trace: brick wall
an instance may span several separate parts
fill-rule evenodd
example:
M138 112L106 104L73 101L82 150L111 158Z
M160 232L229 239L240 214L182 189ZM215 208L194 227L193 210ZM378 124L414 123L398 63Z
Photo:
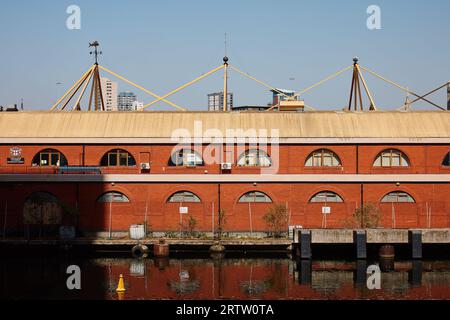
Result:
M267 227L262 218L272 204L243 204L237 202L243 194L250 191L261 191L271 197L274 203L287 204L290 211L290 224L316 228L324 226L322 211L323 204L308 203L312 196L321 191L332 191L344 198L344 203L328 204L332 211L326 222L327 228L339 228L344 226L362 202L376 204L381 210L382 227L412 228L429 226L438 228L450 227L450 183L436 184L418 184L412 183L399 185L388 183L365 184L361 193L361 185L354 183L321 184L317 183L281 183L261 184L231 183L221 185L221 207L228 213L226 231L265 231ZM112 217L112 229L116 231L127 230L131 224L144 222L146 211L152 230L179 230L180 224L179 204L167 204L167 200L174 192L186 190L197 194L202 201L198 204L182 204L189 208L189 214L182 217L185 225L191 215L197 220L197 230L208 231L212 230L212 211L217 215L218 205L218 184L206 184L157 183L153 184L133 183L113 184L98 183L72 184L52 183L26 183L18 184L4 183L0 182L0 222L4 223L4 207L8 201L7 220L8 228L21 228L23 205L28 196L37 191L49 192L57 196L60 201L80 208L81 213L80 226L86 230L109 230L110 213ZM450 145L340 145L280 145L279 173L290 174L389 174L450 174L450 168L441 166ZM30 168L33 157L40 151L46 149L56 149L63 153L71 166L99 166L103 155L113 149L125 149L134 156L138 165L146 154L150 154L151 168L150 174L206 174L220 174L219 165L208 165L196 168L168 167L168 160L175 146L169 145L70 145L53 145L49 146L29 145L19 146L26 161L23 165L7 165L11 145L0 145L0 173L49 173L53 173L52 169ZM399 149L408 156L411 166L407 168L374 168L373 163L377 155L385 149ZM333 168L308 168L303 165L313 150L328 149L339 155L343 167ZM415 204L380 204L381 199L391 191L405 191L415 199ZM120 191L130 199L130 203L98 204L96 198L108 191ZM105 168L104 173L142 174L139 167L131 168ZM259 173L260 168L243 168L233 167L232 174ZM234 164L239 155L235 146ZM269 147L268 154L273 153Z

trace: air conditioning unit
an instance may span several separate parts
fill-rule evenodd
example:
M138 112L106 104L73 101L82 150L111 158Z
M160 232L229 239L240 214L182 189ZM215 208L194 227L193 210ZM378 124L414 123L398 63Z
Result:
M232 168L232 164L230 163L222 163L221 166L221 170L231 170Z
M150 163L141 163L141 169L144 170L150 170Z

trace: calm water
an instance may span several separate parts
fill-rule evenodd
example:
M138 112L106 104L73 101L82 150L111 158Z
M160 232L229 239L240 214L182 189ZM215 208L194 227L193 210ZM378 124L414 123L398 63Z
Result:
M450 261L397 261L393 263L381 264L381 290L368 290L366 283L366 268L372 264L380 264L376 261L326 261L298 262L285 258L230 258L214 259L207 257L203 258L163 259L95 258L13 258L3 258L0 262L0 299L119 299L115 292L120 274L124 275L127 291L123 299L316 299L450 299ZM69 291L66 286L67 275L66 270L68 266L74 264L81 267L82 291Z

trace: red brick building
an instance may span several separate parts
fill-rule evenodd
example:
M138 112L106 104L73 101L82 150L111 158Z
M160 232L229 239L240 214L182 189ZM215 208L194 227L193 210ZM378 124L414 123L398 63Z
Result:
M179 231L181 222L185 228L195 219L195 230L210 232L216 226L219 209L224 210L227 217L224 227L227 232L263 232L268 228L262 217L275 204L287 205L290 224L311 228L341 228L347 226L357 208L369 203L380 209L382 226L386 228L450 228L450 113L438 111L424 112L316 112L294 113L269 112L251 113L164 112L110 113L102 112L28 112L0 113L0 223L8 232L21 231L26 224L66 224L68 208L77 208L79 212L78 222L81 230L86 232L127 231L131 225L147 221L153 231Z

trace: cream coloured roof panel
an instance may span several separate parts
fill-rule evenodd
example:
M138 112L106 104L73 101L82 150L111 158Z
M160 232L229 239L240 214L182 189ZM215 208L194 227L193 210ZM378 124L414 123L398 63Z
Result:
M450 112L445 111L377 112L341 112L335 111L319 112L289 112L285 113L277 112L233 112L229 113L211 112L47 112L38 111L34 112L0 112L0 138L4 139L9 138L170 138L176 129L185 129L193 135L196 122L201 125L202 132L209 129L217 129L224 133L228 130L268 130L269 137L271 129L278 129L280 138L427 138L450 138Z

